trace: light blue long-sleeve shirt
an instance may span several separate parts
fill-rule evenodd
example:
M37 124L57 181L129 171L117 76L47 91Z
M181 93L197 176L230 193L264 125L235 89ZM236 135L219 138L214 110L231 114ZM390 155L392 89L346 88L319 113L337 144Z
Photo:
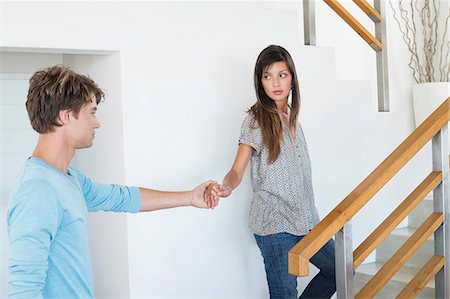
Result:
M138 212L141 205L141 196L138 188L115 185L106 185L93 182L78 170L72 167L68 167L68 173L63 173L41 159L31 157L26 163L18 177L16 184L11 193L7 218L10 243L9 277L9 298L93 298L93 275L89 252L86 220L88 211Z

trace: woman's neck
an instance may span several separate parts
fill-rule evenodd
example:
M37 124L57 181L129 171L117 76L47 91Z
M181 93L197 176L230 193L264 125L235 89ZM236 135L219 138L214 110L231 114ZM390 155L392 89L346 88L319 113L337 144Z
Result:
M289 127L289 120L290 116L289 111L287 106L286 105L286 110L278 110L278 114L282 123L286 126Z
M277 109L278 113L284 114L288 114L288 105L287 100L280 103L276 102Z

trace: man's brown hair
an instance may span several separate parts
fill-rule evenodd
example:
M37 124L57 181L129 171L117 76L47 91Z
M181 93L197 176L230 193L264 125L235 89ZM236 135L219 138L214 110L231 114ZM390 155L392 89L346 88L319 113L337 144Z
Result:
M104 93L93 80L86 76L78 74L63 65L58 65L36 72L30 79L26 106L31 124L34 130L42 134L53 132L56 126L61 126L59 119L59 112L62 110L71 110L77 118L83 105L90 102L92 97L95 97L97 104L104 98Z

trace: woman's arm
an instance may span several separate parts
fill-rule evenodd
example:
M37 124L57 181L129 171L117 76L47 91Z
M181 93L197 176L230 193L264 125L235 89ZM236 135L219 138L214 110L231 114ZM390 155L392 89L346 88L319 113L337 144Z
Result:
M226 175L223 180L222 184L210 184L207 189L205 195L205 201L208 207L212 207L217 205L217 201L218 197L228 197L231 193L241 182L252 153L253 149L252 147L246 144L241 143L238 148L235 160L230 171Z

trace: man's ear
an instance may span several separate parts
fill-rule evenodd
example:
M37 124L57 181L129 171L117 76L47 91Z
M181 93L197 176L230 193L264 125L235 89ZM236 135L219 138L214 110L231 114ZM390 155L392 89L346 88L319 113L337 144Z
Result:
M68 109L64 110L60 110L59 113L58 117L61 125L65 125L69 124L71 116L70 115L70 110Z

